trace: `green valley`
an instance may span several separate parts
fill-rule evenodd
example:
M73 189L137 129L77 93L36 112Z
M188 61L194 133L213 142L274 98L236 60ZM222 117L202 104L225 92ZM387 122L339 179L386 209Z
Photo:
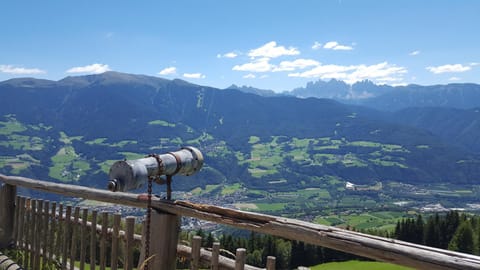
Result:
M163 153L176 150L185 145L191 145L200 149L205 156L205 164L201 172L189 178L176 176L173 185L177 197L202 202L212 202L241 209L298 218L323 224L362 229L389 229L400 218L424 211L441 211L452 208L461 208L470 211L478 211L480 191L480 156L419 127L413 127L390 118L393 114L383 113L363 107L343 104L327 99L303 99L285 96L262 97L230 89L222 90L195 85L176 80L170 81L151 77L147 84L142 83L143 79L131 80L135 75L108 72L90 77L81 84L75 84L80 77L35 87L35 79L25 87L21 80L0 84L0 172L4 174L23 175L53 181L105 188L110 166L117 160L140 158L152 153ZM154 192L162 194L164 187L154 185ZM465 133L465 144L473 140ZM24 103L21 108L10 104Z

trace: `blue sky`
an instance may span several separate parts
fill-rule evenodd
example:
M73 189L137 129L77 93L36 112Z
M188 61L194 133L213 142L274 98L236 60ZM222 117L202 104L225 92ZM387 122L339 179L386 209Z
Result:
M357 0L311 1L264 1L258 0L226 1L79 1L16 1L1 1L0 32L0 81L17 77L33 77L57 80L70 76L98 73L109 70L162 77L168 79L179 78L198 84L224 88L232 84L251 86L278 91L288 90L305 85L309 81L339 79L351 83L367 79L379 84L399 85L412 83L424 85L463 82L480 83L480 1L361 1Z

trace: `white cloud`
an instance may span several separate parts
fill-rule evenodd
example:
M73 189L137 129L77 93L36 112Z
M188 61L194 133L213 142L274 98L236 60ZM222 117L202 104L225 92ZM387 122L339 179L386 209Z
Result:
M185 73L184 72L183 77L193 79L203 79L207 77L203 74L199 73Z
M353 66L330 65L319 65L319 66L307 71L299 73L292 73L287 76L292 77L314 78L316 77L323 78L335 78L342 79L346 77L347 75L346 71L347 72L355 69L357 67Z
M237 71L258 72L266 72L271 71L274 67L273 65L269 63L270 58L262 58L252 61L254 62L247 63L240 65L236 65L231 69Z
M46 73L46 71L36 68L27 68L17 67L10 65L0 65L0 72L3 73L13 74L18 75L37 74L42 74Z
M159 72L157 73L160 75L172 75L176 74L176 67L169 67L165 68Z
M409 53L410 56L415 56L420 54L420 51L418 50L416 50Z
M321 64L317 61L310 59L297 59L293 61L282 61L278 66L273 69L274 72L279 71L293 71L297 69L303 69L312 66L317 66Z
M222 55L223 54L217 54L217 58L235 58L239 55L237 53L233 52L228 52L230 53L226 53Z
M84 73L97 74L106 72L111 70L108 65L95 63L95 64L85 66L77 67L70 68L70 69L65 72L67 73Z
M359 65L354 72L351 73L349 80L354 82L363 80L368 79L378 81L393 76L397 76L396 79L400 75L407 73L407 70L403 67L399 67L395 65L391 65L385 62L374 65L367 66L365 65Z
M471 65L469 66L478 66L480 63L475 62L473 62L469 64Z
M315 50L320 49L322 46L322 44L316 41L315 41L313 45L312 44L312 49Z
M256 75L255 75L251 73L248 74L243 76L243 78L250 79L256 78Z
M293 71L297 69L303 69L308 67L321 65L320 63L314 60L310 59L297 59L293 61L283 61L277 66L270 63L270 58L262 58L256 59L251 62L240 65L236 65L231 69L236 71L259 72L268 72L273 71L271 72L286 71Z
M269 77L270 76L265 74L263 75L262 75L258 78L263 79L264 79Z
M393 87L403 86L407 86L408 84L409 83L401 82L403 83L398 83L388 84Z
M249 51L248 56L252 58L276 58L281 56L290 55L297 55L301 53L295 48L293 47L286 48L283 46L277 46L277 44L275 41L271 41L256 49L253 49Z
M336 65L320 65L304 72L294 73L288 74L289 77L317 78L324 79L336 79L343 80L350 84L367 79L378 83L393 82L401 82L403 79L402 75L408 72L405 68L383 62L375 65L352 65L348 66Z
M448 81L458 81L462 79L458 77L452 77L448 79L450 80Z
M338 42L334 41L329 41L331 42L327 42L323 47L324 49L341 50L353 50L353 47L344 45L340 45Z
M426 69L435 74L448 73L455 73L464 72L469 70L472 68L469 66L464 66L461 64L446 64L448 65L436 66L437 67L430 66L426 68Z

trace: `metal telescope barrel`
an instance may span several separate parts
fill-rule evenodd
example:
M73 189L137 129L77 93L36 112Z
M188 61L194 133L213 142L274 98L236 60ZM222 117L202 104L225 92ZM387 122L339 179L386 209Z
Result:
M143 184L147 183L149 177L159 176L163 175L170 176L177 174L188 176L195 174L202 168L204 160L202 154L197 148L190 146L186 146L177 151L158 155L150 155L144 158L133 160L117 161L110 167L109 176L108 189L111 191L126 191L140 188Z

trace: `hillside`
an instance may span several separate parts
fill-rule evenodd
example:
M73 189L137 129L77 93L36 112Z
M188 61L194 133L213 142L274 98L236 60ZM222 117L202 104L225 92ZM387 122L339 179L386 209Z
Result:
M480 137L477 135L480 134L480 112L478 108L468 109L462 109L435 107L417 107L404 109L391 114L389 118L393 122L409 125L426 130L439 137L446 142L458 145L466 150L477 153L480 153Z
M389 180L410 183L444 182L473 183L479 179L480 170L475 157L460 149L449 145L429 133L413 127L382 121L379 112L361 107L348 105L325 99L300 99L292 97L263 97L234 90L222 90L190 84L180 80L170 81L153 77L108 72L100 75L66 78L57 82L31 79L18 79L0 82L1 172L12 174L20 174L61 181L78 181L84 185L103 186L109 164L115 160L143 155L152 152L170 151L186 144L197 146L206 154L206 169L192 181L178 181L179 188L192 188L198 185L240 182L247 187L281 190L324 186L328 179L368 184L381 180Z

